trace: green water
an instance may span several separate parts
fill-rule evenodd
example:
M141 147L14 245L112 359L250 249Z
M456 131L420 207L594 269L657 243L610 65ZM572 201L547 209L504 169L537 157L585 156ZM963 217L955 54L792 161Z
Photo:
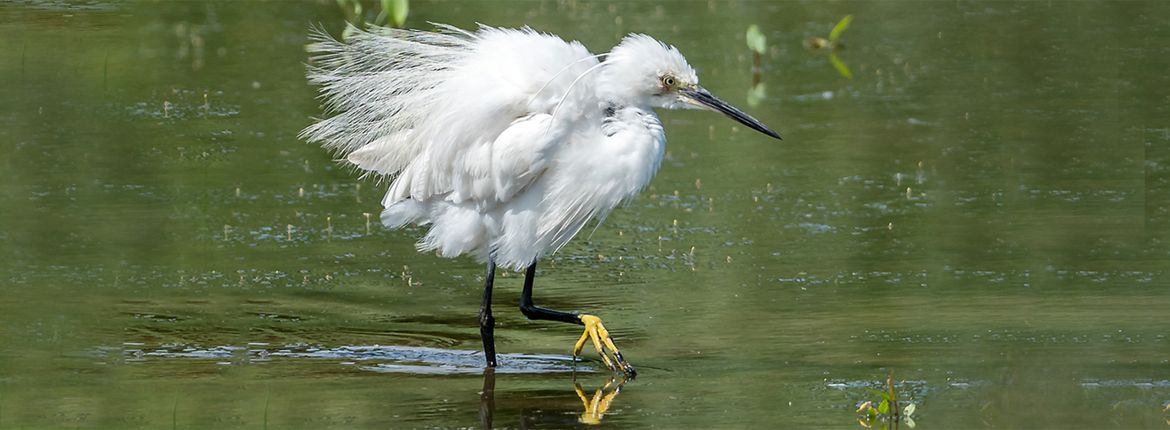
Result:
M860 428L855 410L893 370L899 397L915 404L918 428L1167 428L1170 396L1170 74L1170 4L1162 2L633 2L413 2L408 26L427 28L429 21L461 25L534 26L605 52L627 32L645 32L677 46L697 69L705 86L786 136L779 143L706 112L664 112L669 154L650 189L539 267L535 299L550 308L599 313L640 375L612 397L600 425L613 428ZM15 1L0 6L0 428L387 428L450 427L553 428L584 426L576 382L588 400L609 380L590 351L575 375L564 370L578 327L525 320L515 308L521 277L513 272L496 281L497 348L508 355L499 375L479 371L477 316L483 267L468 259L447 260L413 252L420 230L388 231L376 224L384 183L362 179L295 135L321 111L304 77L306 33L313 22L338 32L344 19L334 0L312 2L187 2ZM830 63L828 53L803 47L849 13L855 18L837 55L855 77L846 80ZM769 40L761 77L767 97L749 106L752 61L743 33L757 23Z

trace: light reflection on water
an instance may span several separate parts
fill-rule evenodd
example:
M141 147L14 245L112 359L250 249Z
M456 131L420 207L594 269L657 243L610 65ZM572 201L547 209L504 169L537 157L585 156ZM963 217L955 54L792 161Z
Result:
M120 350L106 347L98 349L99 358L119 360L126 363L144 363L155 360L210 360L222 365L276 364L300 360L318 360L345 366L351 366L364 371L421 375L483 374L483 352L472 350L458 350L424 347L369 345L360 345L325 348L306 345L287 345L276 347L260 342L249 343L245 346L220 346L205 348L187 345L166 345L148 346L139 342L125 342ZM568 356L529 354L498 354L499 365L494 372L503 374L578 373L592 373L598 371L589 364L580 363Z

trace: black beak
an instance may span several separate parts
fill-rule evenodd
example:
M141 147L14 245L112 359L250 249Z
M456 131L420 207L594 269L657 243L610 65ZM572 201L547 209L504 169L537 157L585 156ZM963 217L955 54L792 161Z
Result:
M722 113L748 127L752 129L777 139L782 140L781 136L754 118L721 100L711 94L706 90L700 87L693 88L683 88L678 90L684 101L697 106Z

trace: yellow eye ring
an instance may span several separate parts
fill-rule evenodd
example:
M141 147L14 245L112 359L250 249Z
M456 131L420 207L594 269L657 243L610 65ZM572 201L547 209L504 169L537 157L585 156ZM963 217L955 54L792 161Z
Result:
M674 77L670 76L665 76L662 80L663 85L667 87L673 87L676 85L676 81Z

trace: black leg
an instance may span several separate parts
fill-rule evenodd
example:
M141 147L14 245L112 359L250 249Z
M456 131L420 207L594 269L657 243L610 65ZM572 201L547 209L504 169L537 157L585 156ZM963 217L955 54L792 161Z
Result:
M493 368L497 366L497 361L494 344L494 318L491 312L492 291L494 280L495 265L494 261L489 261L488 263L482 304L479 315L480 328L486 361L489 368Z
M532 290L536 266L534 261L527 269L524 284L520 301L520 310L529 320L550 320L576 324L580 325L584 325L580 318L577 314L558 311L538 307L533 304L532 295Z

